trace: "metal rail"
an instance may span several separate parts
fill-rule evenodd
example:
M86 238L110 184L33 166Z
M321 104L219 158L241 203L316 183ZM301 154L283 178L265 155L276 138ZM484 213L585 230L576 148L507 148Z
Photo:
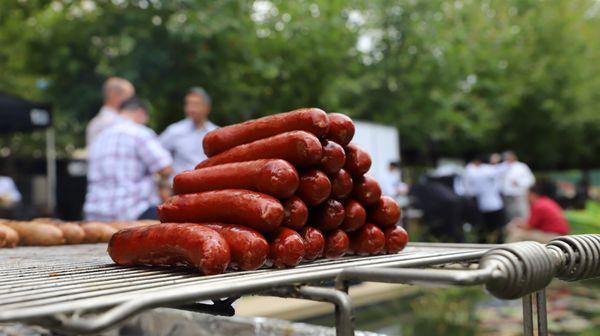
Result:
M108 328L145 309L164 306L179 306L201 300L260 293L271 295L302 298L333 303L336 308L336 327L338 335L352 335L352 305L347 293L349 280L397 283L430 283L467 286L484 285L491 294L502 299L513 299L523 297L524 331L526 335L533 335L533 293L535 298L539 335L547 335L546 306L544 289L554 277L572 281L600 276L600 234L559 237L545 246L533 241L495 246L489 250L476 245L466 249L447 245L417 244L396 255L345 258L337 260L325 260L304 264L292 269L277 270L267 269L248 272L235 272L214 276L198 276L185 269L130 268L108 265L102 260L97 264L84 264L80 267L69 267L68 262L55 268L50 265L25 267L22 273L16 270L5 273L0 269L0 321L22 320L78 333L92 333ZM412 267L425 267L479 259L479 269L407 268ZM324 288L304 285L325 280L335 280L336 288ZM100 310L106 311L92 317L82 313ZM10 279L9 285L1 281Z

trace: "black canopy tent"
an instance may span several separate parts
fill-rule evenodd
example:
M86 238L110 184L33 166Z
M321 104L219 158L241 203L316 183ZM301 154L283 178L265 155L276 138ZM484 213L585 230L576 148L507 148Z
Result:
M53 212L55 205L56 173L56 162L55 139L54 129L52 127L51 106L47 104L42 104L33 102L8 94L0 92L0 134L16 132L31 132L35 130L42 129L46 129L46 135L47 193L47 198L48 210Z

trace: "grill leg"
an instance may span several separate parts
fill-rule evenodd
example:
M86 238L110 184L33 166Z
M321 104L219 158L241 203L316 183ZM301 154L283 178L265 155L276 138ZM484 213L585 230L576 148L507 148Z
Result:
M532 299L532 295L528 294L522 298L523 320L524 336L534 336L533 329L533 318Z
M354 320L350 298L346 293L335 289L309 286L303 286L298 289L299 294L304 298L332 303L335 305L336 333L337 336L350 336L354 335L353 318Z
M545 288L535 293L536 297L537 314L538 330L538 336L548 336L547 318L547 314L546 305L547 305L546 298L546 293Z

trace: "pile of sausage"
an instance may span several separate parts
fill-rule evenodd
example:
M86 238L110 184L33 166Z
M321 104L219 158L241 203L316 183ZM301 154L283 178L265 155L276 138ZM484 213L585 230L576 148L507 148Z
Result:
M400 208L394 199L382 195L378 181L366 175L371 165L370 155L352 142L355 130L352 120L343 114L333 113L328 114L318 108L307 108L265 117L217 129L207 134L202 147L209 158L197 165L195 169L178 174L173 181L174 195L158 208L161 224L122 230L113 235L107 251L117 264L184 265L196 267L205 274L218 274L228 269L253 270L264 266L293 267L302 262L324 257L332 259L348 255L370 255L400 252L409 240L406 233L397 223L400 217Z
M156 224L158 221L125 221L103 222L65 222L50 218L39 218L28 221L17 221L0 219L0 247L9 248L17 246L51 246L69 244L104 243L108 242L114 233L124 228L146 225Z

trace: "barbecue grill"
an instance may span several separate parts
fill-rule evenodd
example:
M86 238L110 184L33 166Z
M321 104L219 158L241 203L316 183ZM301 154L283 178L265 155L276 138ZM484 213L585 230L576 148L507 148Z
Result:
M537 328L540 335L547 335L545 296L544 289L555 276L568 282L600 276L600 234L559 237L546 245L533 242L525 242L501 245L412 243L399 254L363 257L347 257L336 260L319 260L288 269L262 269L254 271L230 272L221 275L205 276L186 268L126 267L115 265L104 251L106 245L88 245L39 248L27 247L2 251L2 263L0 267L0 322L19 321L73 333L93 333L107 329L144 310L159 307L169 307L229 316L235 313L231 303L240 296L251 294L290 297L334 303L337 335L353 335L352 303L348 295L348 283L355 280L377 282L442 284L467 286L484 284L488 292L501 299L523 298L524 334L534 335L534 307L537 312ZM214 304L199 303L203 300L213 300Z

